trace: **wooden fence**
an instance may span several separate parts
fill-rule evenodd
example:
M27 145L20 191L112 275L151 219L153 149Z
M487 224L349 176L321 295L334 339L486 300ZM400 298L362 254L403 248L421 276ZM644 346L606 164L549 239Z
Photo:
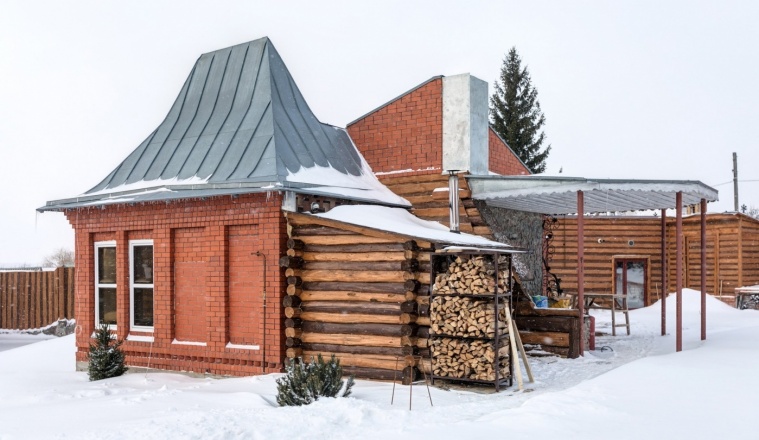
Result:
M0 272L0 329L31 329L43 327L61 318L73 319L74 315L74 268L65 268L61 267L51 271L24 271Z

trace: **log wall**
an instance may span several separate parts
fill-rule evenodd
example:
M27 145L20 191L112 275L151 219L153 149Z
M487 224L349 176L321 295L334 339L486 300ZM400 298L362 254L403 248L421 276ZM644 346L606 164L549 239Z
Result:
M287 213L289 241L287 255L280 260L280 265L286 268L287 294L283 301L285 313L287 357L309 360L311 356L336 354L345 371L362 378L390 380L396 377L407 383L418 377L420 361L412 355L429 355L429 253L432 243L409 240L398 235L345 224L304 214Z
M609 292L613 290L614 275L612 263L614 257L646 258L649 262L648 272L647 305L654 302L661 297L661 219L654 217L585 217L585 289L589 292ZM731 305L735 305L734 288L748 285L759 284L759 221L741 214L708 214L706 241L707 292ZM562 287L571 293L577 290L576 272L577 228L576 217L559 218L559 225L554 231L554 250L552 268L562 279ZM700 214L683 218L683 269L683 287L700 290ZM668 218L666 236L668 283L666 291L671 292L675 290L676 261L675 218Z

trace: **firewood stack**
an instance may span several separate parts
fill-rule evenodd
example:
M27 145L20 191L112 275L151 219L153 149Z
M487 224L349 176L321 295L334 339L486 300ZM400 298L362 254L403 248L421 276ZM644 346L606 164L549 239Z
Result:
M448 296L435 296L431 303L431 333L440 335L463 337L490 338L495 337L494 308L492 301L474 299L470 297ZM499 312L498 327L501 335L507 332L504 304L499 304Z
M492 297L495 293L506 294L508 289L509 263L507 256L495 263L492 255L461 255L438 259L435 266L437 273L434 279L433 295L430 301L430 350L433 358L432 371L434 376L468 380L491 381L500 380L510 377L509 343L506 316L507 302Z
M434 338L432 342L431 350L435 360L433 364L433 374L437 376L488 381L495 380L494 362L496 354L493 341L477 340L467 340L452 338ZM499 379L509 377L509 352L508 339L501 339L498 353Z
M460 256L450 263L447 269L436 276L435 281L436 294L494 294L496 286L495 276L496 268L488 256L481 255L472 257ZM499 262L498 285L501 292L505 292L507 288L508 275L508 262Z

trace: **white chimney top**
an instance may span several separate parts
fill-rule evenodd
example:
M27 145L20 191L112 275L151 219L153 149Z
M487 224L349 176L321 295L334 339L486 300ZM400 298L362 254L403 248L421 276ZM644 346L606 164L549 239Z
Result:
M467 171L475 175L487 175L489 166L488 129L488 83L468 74L443 77L443 172L450 170Z

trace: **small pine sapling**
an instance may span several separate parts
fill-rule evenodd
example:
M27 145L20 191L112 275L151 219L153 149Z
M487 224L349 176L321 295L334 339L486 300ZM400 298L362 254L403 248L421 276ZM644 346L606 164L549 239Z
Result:
M123 375L128 369L125 365L125 356L119 347L123 344L123 340L114 342L108 324L101 324L95 332L95 343L90 343L88 358L89 362L88 371L90 381L94 381Z
M316 360L312 357L310 363L303 362L301 358L289 361L286 366L286 375L277 380L277 401L280 406L299 406L309 404L321 397L337 397L344 385L342 368L338 359L333 354L327 362L319 354ZM354 384L354 378L352 374L345 384L345 390L340 397L346 397L350 395L351 389Z

